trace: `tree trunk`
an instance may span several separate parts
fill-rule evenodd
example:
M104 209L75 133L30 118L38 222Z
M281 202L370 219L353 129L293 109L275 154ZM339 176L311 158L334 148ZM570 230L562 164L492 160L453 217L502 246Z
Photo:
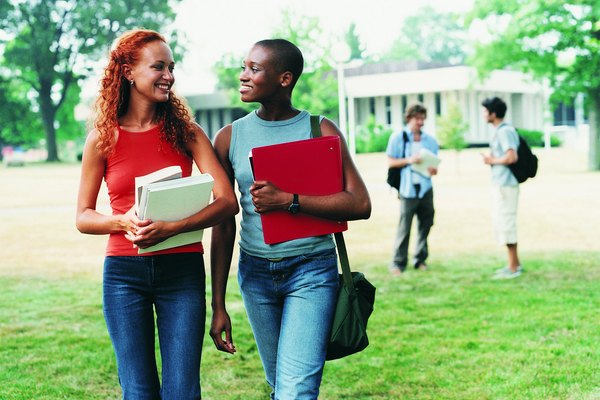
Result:
M56 137L56 132L54 124L55 123L56 109L51 97L51 84L41 83L41 89L39 93L39 97L40 111L46 136L47 162L52 162L59 161Z

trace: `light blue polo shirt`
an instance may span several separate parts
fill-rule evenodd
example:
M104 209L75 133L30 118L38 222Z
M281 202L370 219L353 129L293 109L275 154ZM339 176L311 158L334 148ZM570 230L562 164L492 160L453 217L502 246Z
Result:
M510 148L517 152L519 143L518 135L514 127L504 122L502 122L496 129L496 131L490 142L490 150L493 157L503 157ZM499 186L517 186L518 182L510 170L506 165L498 165L491 165L492 183Z
M393 158L406 158L413 155L413 148L414 138L413 134L406 126L403 131L394 133L389 139L386 154ZM416 198L416 191L414 185L413 171L410 165L401 169L401 184L399 194L404 198ZM420 147L428 150L437 155L439 151L439 145L434 137L422 131L421 136ZM426 193L432 188L432 182L431 178L420 175L418 184L422 185L419 194L419 198L423 198ZM402 155L403 145L403 132L407 133L408 139L404 156Z

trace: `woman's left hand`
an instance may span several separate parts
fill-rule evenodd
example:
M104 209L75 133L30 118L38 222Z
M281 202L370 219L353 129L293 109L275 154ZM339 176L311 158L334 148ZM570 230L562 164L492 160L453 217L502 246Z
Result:
M249 191L252 197L252 201L255 207L255 211L258 213L263 213L275 210L285 210L290 203L292 195L281 190L269 181L255 181L251 186Z

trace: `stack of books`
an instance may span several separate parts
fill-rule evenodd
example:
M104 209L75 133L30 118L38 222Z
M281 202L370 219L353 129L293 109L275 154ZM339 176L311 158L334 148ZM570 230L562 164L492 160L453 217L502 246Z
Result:
M138 217L143 220L164 221L177 221L188 217L200 211L209 204L214 183L212 176L208 174L201 174L183 178L181 167L177 166L170 166L146 175L135 178L135 200ZM203 229L177 234L153 246L143 249L138 249L139 254L147 253L185 245L202 241Z

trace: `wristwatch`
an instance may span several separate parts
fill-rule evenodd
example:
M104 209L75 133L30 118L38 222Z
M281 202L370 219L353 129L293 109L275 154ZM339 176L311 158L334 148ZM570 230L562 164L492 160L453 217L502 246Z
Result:
M292 203L288 206L287 210L291 213L294 214L298 213L300 205L299 204L299 198L298 194L294 194Z

